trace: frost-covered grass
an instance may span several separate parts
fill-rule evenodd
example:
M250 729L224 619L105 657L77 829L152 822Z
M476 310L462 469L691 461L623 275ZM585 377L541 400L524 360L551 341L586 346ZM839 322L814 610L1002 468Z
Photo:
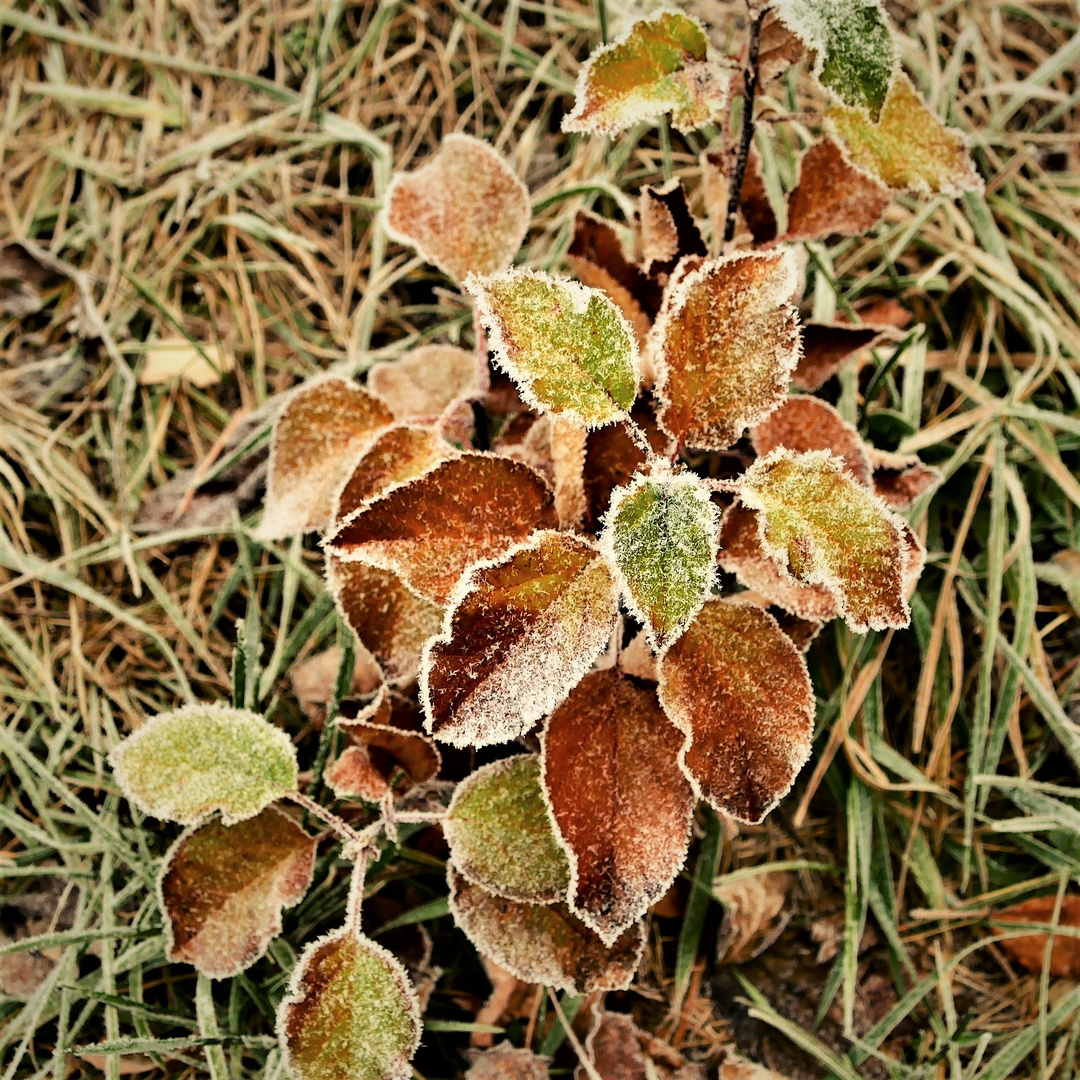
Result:
M558 272L578 207L617 217L633 211L627 192L695 169L701 140L639 127L610 144L555 133L602 13L584 2L177 5L101 2L0 9L0 241L28 240L20 255L0 249L0 701L2 720L0 1019L4 1075L282 1076L272 1022L302 944L341 925L349 868L322 848L312 887L262 961L227 985L169 964L154 886L158 862L180 831L142 818L119 798L105 755L142 717L198 699L229 701L237 619L249 644L248 699L292 736L303 764L325 759L327 747L298 706L287 676L297 661L344 640L314 545L256 541L250 503L238 496L238 524L198 526L207 490L186 501L184 476L154 508L156 533L135 528L146 495L203 462L202 478L232 475L217 440L247 422L249 447L267 439L267 397L322 369L353 373L425 341L458 341L472 317L461 298L379 231L375 215L393 169L411 169L454 128L489 139L517 165L532 192L534 223L524 260ZM1072 1074L1080 1033L1080 994L1071 983L1017 969L994 944L993 912L1031 896L1069 892L1080 880L1078 813L1080 618L1042 566L1080 541L1080 250L1076 88L1080 28L1072 5L966 0L929 11L909 0L893 5L904 63L937 111L970 135L987 195L898 201L870 236L811 248L812 316L828 320L867 300L900 301L928 331L904 356L905 379L886 366L840 382L834 403L880 447L917 451L947 478L910 518L930 552L908 632L855 635L832 622L807 657L819 697L814 755L790 796L764 824L725 833L703 816L678 901L653 917L640 993L618 1003L675 1050L697 1057L735 1037L744 1054L792 1075L1005 1078ZM445 850L411 825L399 827L399 844L368 875L370 933L399 953L417 950L422 922L444 973L431 995L417 1068L425 1078L457 1076L488 978L446 914ZM786 872L787 928L763 955L731 967L714 964L721 896L776 869ZM181 336L233 352L238 372L218 384L137 387L134 377L149 340ZM529 994L509 1032L549 1051L562 1042L547 997ZM766 188L795 174L784 138L762 142ZM702 0L687 5L707 22L743 26L740 4ZM795 109L809 86L773 84ZM614 29L621 8L601 10ZM569 1043L557 1065L574 1067Z

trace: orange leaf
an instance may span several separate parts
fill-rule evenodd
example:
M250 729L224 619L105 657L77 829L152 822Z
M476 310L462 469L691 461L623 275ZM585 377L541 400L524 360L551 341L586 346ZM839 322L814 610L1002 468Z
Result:
M1030 971L1040 973L1044 968L1048 931L1036 931L999 941L1001 948L1017 962ZM1056 977L1080 978L1080 937L1055 936L1050 953L1050 974ZM1032 899L993 915L995 922L1052 923L1057 897L1051 895ZM1063 897L1057 925L1075 930L1080 928L1080 896L1069 895Z

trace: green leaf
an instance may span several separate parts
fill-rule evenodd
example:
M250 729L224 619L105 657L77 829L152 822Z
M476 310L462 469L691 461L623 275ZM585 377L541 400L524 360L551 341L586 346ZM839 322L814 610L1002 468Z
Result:
M657 652L679 637L699 610L710 592L716 566L718 512L702 482L691 473L672 474L658 473L648 477L639 474L631 484L614 492L601 539L601 548L616 572L628 607L644 625L651 645Z
M535 271L518 269L500 275L467 278L463 287L476 298L478 316L488 330L488 344L500 365L517 382L526 401L538 411L567 416L593 428L624 418L636 398L639 378L639 359L636 337L630 324L608 297L597 289Z
M291 1075L299 1080L406 1080L411 1074L410 1060L418 1047L421 1029L421 1009L402 965L385 949L348 927L310 943L300 958L279 1011L277 1027Z
M703 26L695 19L680 12L662 11L634 23L628 32L617 40L596 50L583 65L576 85L574 110L563 119L562 131L580 131L611 135L670 111L675 128L686 133L719 117L727 103L726 71L707 60L708 40Z
M124 795L144 813L188 825L217 810L227 825L254 816L270 803L297 789L298 768L295 751L286 734L252 712L216 704L196 704L156 716L112 750L109 759Z
M555 836L541 789L539 760L531 754L500 760L481 768L459 784L442 824L455 866L468 878L496 895L532 903L565 899L569 882L568 860Z
M821 83L836 94L845 104L868 109L873 119L877 119L899 64L896 49L881 0L777 0L777 11L785 25L817 54L814 72Z

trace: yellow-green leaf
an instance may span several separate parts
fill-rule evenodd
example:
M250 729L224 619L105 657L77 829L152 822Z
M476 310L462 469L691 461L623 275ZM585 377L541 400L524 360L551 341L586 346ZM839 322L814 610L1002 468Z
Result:
M273 801L297 789L298 769L295 750L286 734L252 712L216 704L196 704L156 716L113 749L109 760L125 796L147 815L188 824L219 810L226 825L254 816Z
M612 135L670 111L675 128L686 133L719 117L727 103L726 72L707 60L708 38L699 21L680 12L662 11L634 23L624 36L596 50L584 64L578 77L574 110L563 119L562 130Z
M614 303L599 290L536 271L518 270L487 277L470 276L464 286L476 299L478 315L488 330L488 344L500 365L517 382L526 401L538 411L567 416L594 428L624 417L636 399L639 376L639 358L635 332Z

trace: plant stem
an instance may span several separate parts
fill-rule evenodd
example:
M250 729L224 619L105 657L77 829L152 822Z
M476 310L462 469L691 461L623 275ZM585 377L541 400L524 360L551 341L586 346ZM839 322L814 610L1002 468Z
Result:
M765 13L752 16L748 46L747 64L744 70L744 89L742 122L738 155L730 188L723 240L725 244L733 239L747 163L754 133L754 119L753 112L758 80L758 59L762 25Z
M609 39L608 30L608 24L606 4L606 0L596 0L596 6L599 26L599 30L602 44L607 44Z
M346 923L354 933L360 934L362 924L362 906L367 866L367 853L360 853L354 863L350 878L350 884L346 907Z
M351 842L361 844L366 843L366 838L355 830L339 817L303 793L297 791L288 793L288 798L303 808L313 816L318 818L327 824L339 835Z

